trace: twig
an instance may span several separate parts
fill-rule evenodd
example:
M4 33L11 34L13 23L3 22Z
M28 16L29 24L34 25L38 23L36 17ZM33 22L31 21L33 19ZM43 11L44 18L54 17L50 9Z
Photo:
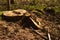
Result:
M35 30L31 27L32 31L37 34L40 35L43 39L47 40L47 37L43 36L42 34ZM46 35L45 33L44 35Z
M48 32L48 36L49 40L51 40L51 37L49 33Z
M36 27L37 25L37 28L41 29L43 28L39 25L30 17L30 19L35 25Z

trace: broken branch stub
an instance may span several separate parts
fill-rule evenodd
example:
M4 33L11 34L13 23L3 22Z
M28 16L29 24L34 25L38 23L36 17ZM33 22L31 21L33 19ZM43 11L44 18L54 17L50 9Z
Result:
M31 20L37 28L42 29L42 28L39 24L38 26L38 22L37 24L32 18L30 18Z

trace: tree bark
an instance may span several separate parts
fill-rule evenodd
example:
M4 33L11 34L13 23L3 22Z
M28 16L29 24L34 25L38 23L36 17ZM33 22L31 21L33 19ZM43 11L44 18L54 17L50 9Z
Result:
M7 10L10 10L10 0L7 0Z

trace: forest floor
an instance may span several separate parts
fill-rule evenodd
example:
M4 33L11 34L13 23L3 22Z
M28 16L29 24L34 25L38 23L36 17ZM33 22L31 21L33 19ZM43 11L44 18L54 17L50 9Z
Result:
M46 21L42 21L43 25L44 23L45 25L43 29L37 29L37 30L30 28L21 26L19 23L15 22L8 22L4 20L0 20L0 40L49 40L49 35L50 37L50 39L53 40L60 40L60 19L59 18L60 16L56 17L58 18L54 17L50 16L52 17L48 16L47 15L44 19L42 15L43 20L47 20Z

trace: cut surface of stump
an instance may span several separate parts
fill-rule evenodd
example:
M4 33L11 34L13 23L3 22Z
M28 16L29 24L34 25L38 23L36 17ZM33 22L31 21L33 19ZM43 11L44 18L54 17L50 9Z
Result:
M2 14L2 19L9 21L17 21L21 19L23 15L24 16L30 16L30 15L27 11L22 9L17 9L19 10L8 11L4 11Z
M4 14L2 15L7 16L11 16L9 17L13 16L17 16L18 15L12 12L14 11L6 11L2 13Z
M17 10L13 10L13 14L14 13L18 14L18 16L22 16L22 15L26 16L30 16L30 13L27 11L23 9L19 9Z

